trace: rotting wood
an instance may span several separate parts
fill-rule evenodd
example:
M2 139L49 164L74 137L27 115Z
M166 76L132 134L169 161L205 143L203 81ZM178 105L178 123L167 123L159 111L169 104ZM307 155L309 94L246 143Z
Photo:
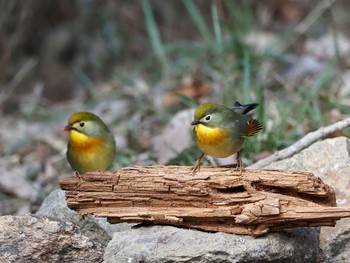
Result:
M191 167L179 166L141 166L122 169L114 172L96 172L84 174L80 178L76 176L61 180L61 188L66 191L67 206L82 214L93 214L100 217L106 217L110 223L128 222L133 223L165 224L210 231L220 231L228 233L243 234L258 236L271 231L278 231L285 228L311 226L334 226L336 221L345 217L350 217L350 208L337 208L334 190L311 173L300 171L256 169L246 169L241 176L235 169L224 167L202 167L200 171L192 176Z

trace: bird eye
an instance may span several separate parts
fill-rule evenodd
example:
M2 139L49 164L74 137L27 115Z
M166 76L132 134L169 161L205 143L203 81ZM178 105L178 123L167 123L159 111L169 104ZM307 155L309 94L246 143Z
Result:
M206 115L205 119L206 121L210 121L212 117L212 115L210 114L208 115Z
M79 124L82 129L85 125L85 123L84 122L80 122Z

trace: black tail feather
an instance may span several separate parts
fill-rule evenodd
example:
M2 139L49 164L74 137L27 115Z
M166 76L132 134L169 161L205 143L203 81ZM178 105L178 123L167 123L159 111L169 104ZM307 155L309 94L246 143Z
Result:
M243 104L239 103L241 102L236 101L234 104L234 106L230 109L235 110L244 110L241 113L245 115L256 108L258 105L257 103Z

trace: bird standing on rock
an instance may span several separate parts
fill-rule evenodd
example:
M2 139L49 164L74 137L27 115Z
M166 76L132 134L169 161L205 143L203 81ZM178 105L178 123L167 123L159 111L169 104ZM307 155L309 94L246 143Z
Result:
M193 172L200 169L200 162L205 153L206 154L218 158L225 158L237 153L237 166L242 173L243 164L239 156L239 150L241 149L246 138L254 135L261 131L263 128L262 124L257 120L246 114L250 111L257 107L258 104L255 103L243 105L238 102L237 101L232 109L224 106L209 102L199 105L195 111L194 118L191 124L194 126L195 139L198 146L203 153L196 162L193 168ZM237 109L242 109L242 113L236 112Z
M113 136L103 121L95 114L88 112L77 112L70 116L68 121L68 125L64 127L64 131L69 131L69 139L66 156L69 163L73 170L81 174L88 172L100 170L106 170L112 166L116 153L116 144Z

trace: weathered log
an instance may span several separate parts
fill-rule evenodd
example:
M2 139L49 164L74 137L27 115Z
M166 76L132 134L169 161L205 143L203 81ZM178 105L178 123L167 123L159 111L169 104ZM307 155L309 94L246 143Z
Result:
M258 236L271 231L277 231L285 228L309 226L334 226L337 219L350 216L350 208L337 208L334 190L311 173L302 171L247 169L240 175L234 168L212 167L202 167L200 171L192 176L191 167L177 166L139 166L141 167L126 168L113 172L94 172L68 178L61 181L61 188L66 191L67 206L82 214L92 214L106 218L111 223L129 222L139 223L166 224L204 230Z

